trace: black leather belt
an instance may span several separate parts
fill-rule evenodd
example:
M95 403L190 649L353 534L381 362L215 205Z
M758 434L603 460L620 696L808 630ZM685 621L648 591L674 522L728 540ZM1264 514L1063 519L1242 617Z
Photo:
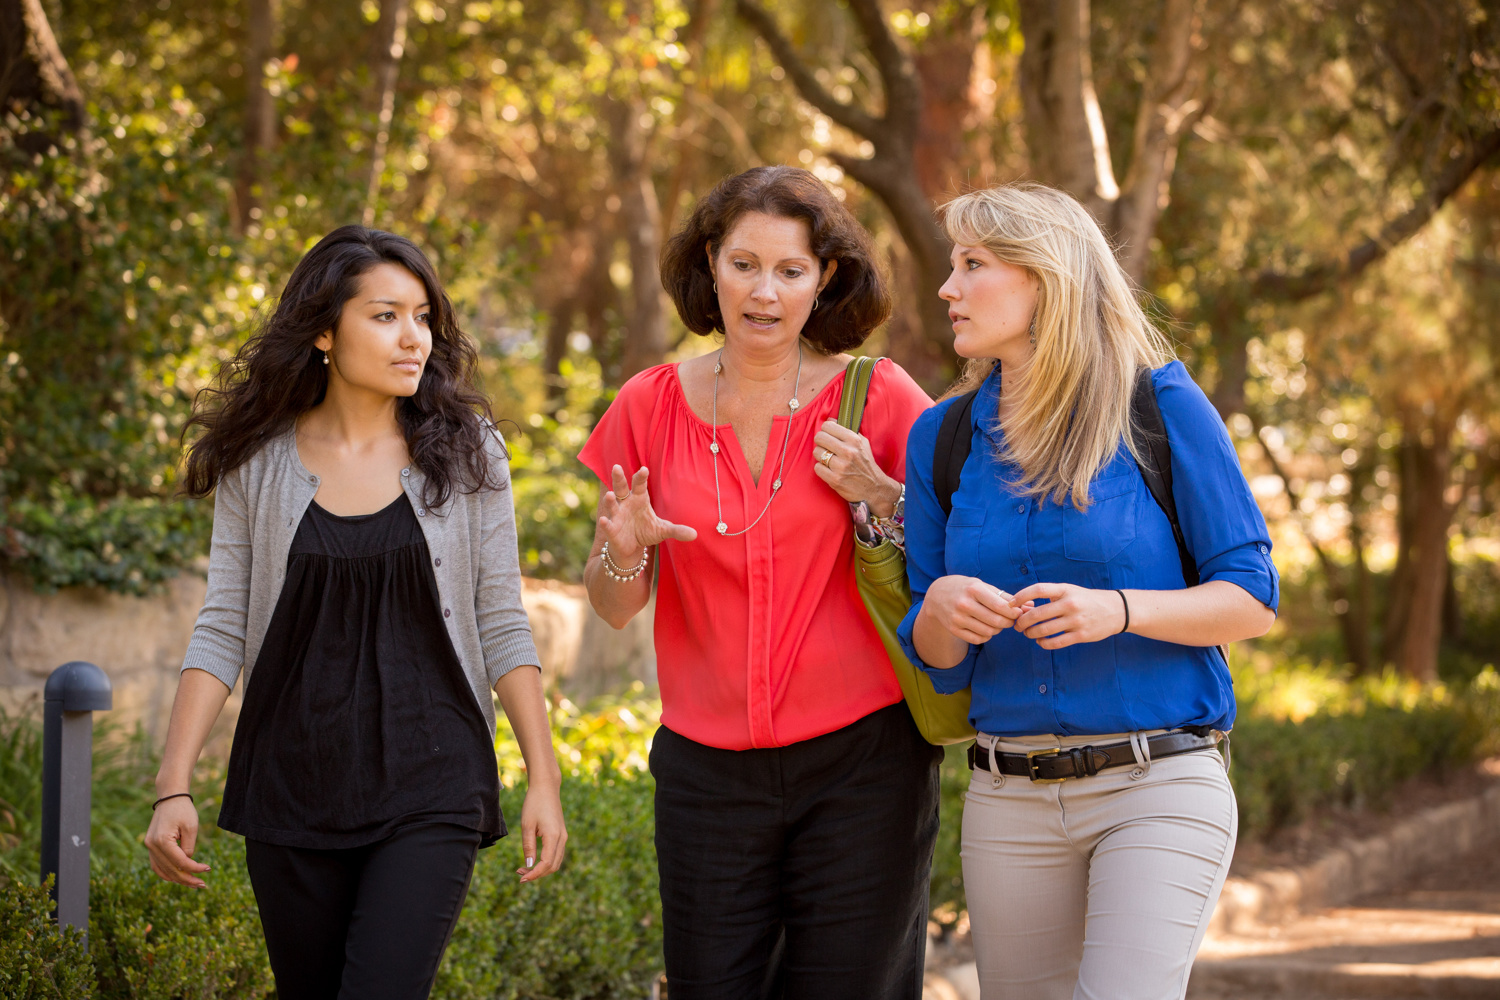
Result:
M1138 764L1130 743L1126 741L1097 746L1090 745L1069 748L1051 747L1024 753L995 752L995 764L1001 774L1028 777L1031 781L1050 782L1094 775L1103 770ZM1147 739L1151 760L1165 758L1217 746L1222 733L1174 730ZM990 771L990 750L976 743L968 746L968 761L970 769Z

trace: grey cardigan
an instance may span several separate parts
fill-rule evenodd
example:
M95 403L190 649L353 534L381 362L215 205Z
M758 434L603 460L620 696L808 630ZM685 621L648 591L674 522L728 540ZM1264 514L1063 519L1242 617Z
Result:
M223 478L216 490L207 593L188 647L182 669L201 669L233 688L241 674L248 683L285 579L288 556L297 527L318 489L319 480L300 463L293 429L270 441L241 466ZM496 726L490 690L501 677L519 665L540 665L521 597L515 521L508 462L497 431L487 451L501 488L454 494L441 510L425 508L422 496L424 477L414 466L401 470L403 488L419 519L433 563L444 624L492 735Z

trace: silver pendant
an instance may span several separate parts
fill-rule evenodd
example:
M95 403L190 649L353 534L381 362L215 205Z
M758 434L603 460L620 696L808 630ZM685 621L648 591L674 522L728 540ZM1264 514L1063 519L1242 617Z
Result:
M711 442L710 451L714 454L718 454L720 450L716 442Z
M716 530L720 535L724 535L727 531L727 523L720 521L716 526Z
M800 404L797 398L793 397L789 402L790 410L794 413L798 409Z
M781 488L782 482L779 478L773 481L773 493L777 491Z

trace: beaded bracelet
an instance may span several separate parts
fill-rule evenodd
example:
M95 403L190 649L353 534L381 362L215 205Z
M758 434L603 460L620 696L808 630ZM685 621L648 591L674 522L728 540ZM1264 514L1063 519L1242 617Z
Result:
M649 561L650 551L649 547L644 548L640 563L631 569L620 568L612 559L609 552L609 543L605 541L601 553L601 560L604 571L609 578L620 583L629 582L639 577L646 568Z

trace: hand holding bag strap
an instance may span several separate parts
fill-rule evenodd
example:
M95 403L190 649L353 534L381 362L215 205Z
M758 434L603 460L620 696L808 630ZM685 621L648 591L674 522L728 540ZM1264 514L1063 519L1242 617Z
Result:
M968 690L950 695L937 694L930 678L907 658L896 631L912 604L903 555L888 539L874 547L854 544L856 585L870 620L880 637L910 713L924 739L937 746L972 740L975 729L969 724L970 697ZM879 358L857 358L847 367L840 406L839 424L859 432L868 392Z

